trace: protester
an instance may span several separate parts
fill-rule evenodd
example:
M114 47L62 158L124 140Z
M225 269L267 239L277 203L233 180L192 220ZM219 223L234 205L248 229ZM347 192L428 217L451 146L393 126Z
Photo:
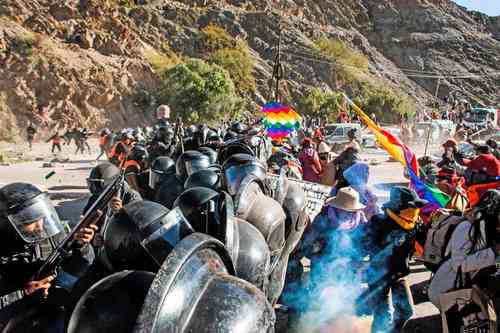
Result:
M406 278L410 274L409 261L415 250L415 240L420 232L421 226L419 219L419 209L425 205L427 201L419 199L414 190L398 186L391 189L389 201L382 206L383 213L372 217L367 226L364 244L370 259L370 265L367 273L369 296L367 300L360 300L360 302L369 302L368 306L372 307L374 319L372 326L372 332L400 332L406 322L413 315L412 296ZM392 293L392 304L394 311L391 319L389 304L389 293Z
M469 184L475 184L488 182L493 181L500 176L500 162L491 152L490 147L486 145L482 145L477 148L478 155L474 160L465 162L466 167L467 165L466 176L467 180Z
M443 144L444 152L442 156L442 160L436 165L440 168L444 168L445 167L457 170L459 170L461 166L465 164L464 158L458 150L458 146L457 142L453 139L449 139Z
M51 152L54 153L55 149L56 147L60 153L62 151L61 146L61 138L58 131L54 135L49 138L46 142L52 141L52 145Z
M26 130L27 132L27 139L29 146L30 150L32 149L32 145L33 143L34 137L37 131L36 129L31 122L30 122Z
M302 165L303 171L303 180L316 183L321 183L320 175L322 171L321 164L319 158L318 152L314 149L311 138L306 137L303 141L302 146L302 150L298 157Z
M336 171L335 176L336 174L335 184L332 190L332 194L335 194L338 189L345 187L349 185L347 181L345 180L344 175L344 171L359 161L359 150L353 147L348 147L336 158L334 159L333 163L336 167Z
M464 221L459 224L453 232L448 246L446 250L446 255L449 259L444 262L437 271L431 282L428 293L430 301L438 308L440 308L440 295L453 289L456 283L457 277L462 278L463 281L470 280L468 287L471 287L473 283L486 288L489 275L494 272L496 259L500 254L499 232L500 228L500 191L490 190L482 195L480 202L476 207L470 209L466 212ZM486 274L479 274L482 272Z
M104 154L107 158L108 156L108 147L110 146L111 136L111 131L106 128L101 131L101 132L99 136L99 145L100 153L96 159L97 162Z
M305 231L303 240L300 244L298 252L308 257L311 261L311 271L309 279L309 299L305 302L314 307L320 301L322 289L327 285L347 285L351 286L356 283L360 283L359 263L362 258L360 243L363 233L363 226L368 222L363 212L366 207L361 203L358 192L349 186L339 190L336 196L327 199L321 213L315 219L311 226ZM290 291L289 296L293 296L294 291ZM300 307L300 303L293 306Z
M320 183L331 187L335 184L336 168L335 164L333 162L332 157L337 156L332 153L329 145L325 142L321 142L318 148L318 152L322 171L320 177Z
M366 206L363 211L367 219L369 220L375 215L380 214L380 208L377 203L378 199L376 195L374 194L372 189L368 186L369 174L369 166L364 163L356 163L344 171L343 175L348 184L355 190L359 193L361 203Z

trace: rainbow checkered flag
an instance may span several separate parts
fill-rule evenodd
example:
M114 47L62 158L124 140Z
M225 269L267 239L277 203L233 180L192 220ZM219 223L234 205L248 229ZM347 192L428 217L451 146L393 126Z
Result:
M266 128L267 136L274 141L281 141L288 136L294 131L300 129L301 116L289 107L277 102L272 102L263 106L262 111L265 114L263 123Z

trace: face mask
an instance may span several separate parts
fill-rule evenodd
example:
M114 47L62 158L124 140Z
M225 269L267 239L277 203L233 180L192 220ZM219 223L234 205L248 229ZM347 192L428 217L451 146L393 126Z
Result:
M401 210L399 214L398 215L405 220L409 221L410 222L416 222L418 218L420 213L420 209L412 208L406 208L408 209Z

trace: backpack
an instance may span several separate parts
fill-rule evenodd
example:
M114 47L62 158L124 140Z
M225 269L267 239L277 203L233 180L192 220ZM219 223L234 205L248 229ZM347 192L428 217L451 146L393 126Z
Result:
M424 266L432 272L435 273L443 262L447 259L445 252L453 232L458 224L459 224L465 219L459 214L451 210L443 209L439 209L432 214L429 221L429 228L426 235L426 239L423 252L423 260Z

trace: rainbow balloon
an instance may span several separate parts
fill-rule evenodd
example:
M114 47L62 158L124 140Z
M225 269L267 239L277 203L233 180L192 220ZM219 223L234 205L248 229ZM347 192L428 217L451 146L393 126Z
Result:
M300 128L301 116L289 107L277 102L272 102L263 106L262 111L265 115L264 124L266 128L268 137L269 137L274 141L280 141L289 136L290 133Z

